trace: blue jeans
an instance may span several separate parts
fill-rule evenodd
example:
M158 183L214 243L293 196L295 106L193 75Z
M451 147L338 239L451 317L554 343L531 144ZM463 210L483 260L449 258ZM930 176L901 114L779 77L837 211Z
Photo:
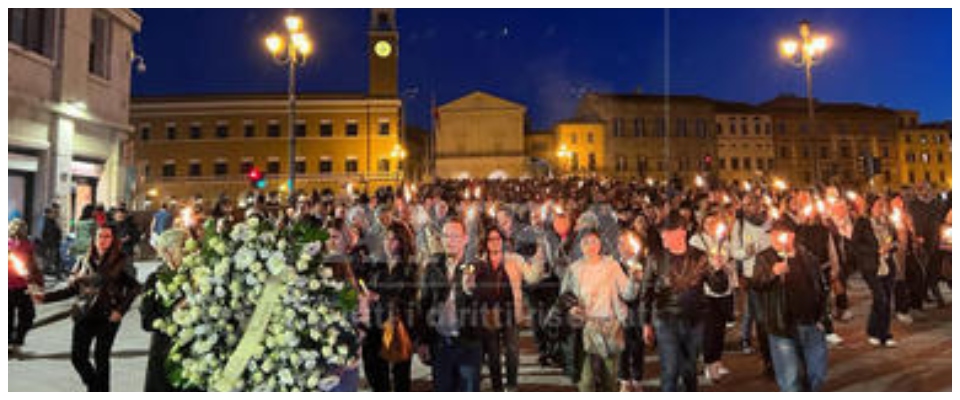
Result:
M661 366L661 391L666 392L675 392L680 390L697 392L697 360L700 354L703 331L703 322L677 318L657 318L653 320Z
M891 303L893 286L893 279L892 275L887 275L882 277L875 274L863 274L866 282L872 294L872 304L870 314L868 318L867 331L868 336L876 338L883 342L893 337L890 332L892 307Z
M748 289L743 292L746 296L746 302L741 324L741 340L748 343L752 343L753 326L757 321L757 317L758 303L757 294L754 290Z
M433 346L432 352L435 358L432 370L434 391L441 392L479 392L481 379L482 347L480 343L465 343L447 338L441 338L438 343Z
M798 325L793 337L785 337L769 334L770 351L774 367L777 383L783 392L818 391L822 388L826 378L828 358L826 341L824 332L815 325ZM802 381L802 376L806 376L807 382ZM801 369L805 368L805 372Z

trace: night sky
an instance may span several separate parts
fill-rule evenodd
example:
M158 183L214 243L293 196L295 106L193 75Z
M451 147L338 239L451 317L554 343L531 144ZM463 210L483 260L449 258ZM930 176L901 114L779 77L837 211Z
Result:
M520 9L398 9L397 16L400 34L400 88L409 101L408 119L417 126L428 127L431 98L442 104L479 89L526 105L534 128L543 129L572 114L578 97L583 91L665 93L665 11L661 9L618 10ZM951 119L951 10L729 10L677 9L669 11L669 92L677 94L697 94L719 99L758 103L782 93L804 94L803 73L779 59L777 43L781 37L797 36L797 21L806 18L812 22L814 30L831 36L831 45L821 66L814 67L814 95L820 100L854 102L918 110L924 122ZM272 30L282 31L282 18L289 10L200 9L136 9L144 19L141 33L135 37L136 50L146 58L147 72L133 77L134 96L210 93L286 93L285 71L274 63L263 46L263 37ZM300 72L300 90L306 92L365 92L367 79L366 60L368 9L298 9L314 42L316 54Z

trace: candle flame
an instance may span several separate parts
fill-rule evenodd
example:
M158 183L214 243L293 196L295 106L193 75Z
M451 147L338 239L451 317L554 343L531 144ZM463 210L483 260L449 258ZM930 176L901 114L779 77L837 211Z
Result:
M778 235L778 240L781 245L786 245L788 240L788 236L787 233L783 232Z
M813 213L813 206L811 205L806 205L803 209L802 211L804 216L806 217L810 217Z
M695 178L695 185L699 188L704 186L705 184L703 177L702 177L698 175Z
M480 187L476 187L474 190L474 196L477 200L478 199L482 196L481 195L482 192Z
M822 214L824 213L826 209L825 206L824 202L821 200L817 200L816 203L816 207L818 212Z

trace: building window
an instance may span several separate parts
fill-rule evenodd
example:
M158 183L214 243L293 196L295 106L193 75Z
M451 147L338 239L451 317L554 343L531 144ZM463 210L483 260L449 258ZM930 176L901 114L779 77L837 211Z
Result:
M573 144L577 144L578 140L577 138L578 136L576 132L575 132L571 134L571 143Z
M916 159L915 156L915 154L911 152L907 152L905 155L905 161L908 163L914 163Z
M358 135L358 124L355 122L347 122L346 125L346 136L349 137L357 137Z
M731 169L734 170L739 170L739 158L735 157L732 157L730 160Z
M270 174L279 174L280 172L280 162L275 160L272 160L267 162L267 173Z
M923 145L927 145L928 141L927 140L927 136L925 135L920 135L920 144Z
M576 152L572 152L572 158L571 156L572 163L571 163L573 171L577 171L580 169L579 164L579 158L577 153Z
M617 155L616 172L623 172L627 170L626 159L625 157L621 155Z
M332 137L333 135L333 126L331 122L329 121L321 121L320 124L320 137Z
M781 146L780 149L780 157L783 158L789 158L789 154L788 149L786 146Z
M844 158L849 158L850 156L850 148L846 146L842 146L840 149L841 157Z
M687 135L687 123L686 119L681 118L677 118L677 135L682 137L686 137Z
M306 127L306 123L303 121L298 121L295 123L295 127L294 132L296 137L306 137L307 130Z
M637 137L643 137L644 135L644 120L641 118L635 118L634 121L634 136Z
M150 171L150 166L149 164L145 164L143 170L143 176L149 179L151 170Z
M255 125L251 122L249 122L244 125L244 137L250 138L251 137L255 137L256 129Z
M937 158L937 162L942 164L943 162L944 164L944 158L942 150L941 152L938 152Z
M904 136L904 142L907 143L911 143L911 135L909 133L905 133Z
M940 183L946 183L946 177L945 172L944 170L940 170L939 173L939 179Z
M345 171L348 173L357 173L358 171L358 161L355 159L347 159L345 163Z
M909 181L911 184L916 183L915 175L914 171L909 171L908 174Z
M587 135L587 143L594 143L594 136L593 132L588 132Z
M218 176L228 175L228 164L224 161L218 161L214 163L214 174Z
M151 130L150 126L143 126L142 128L141 126L140 137L141 141L145 141L143 142L149 141L150 137Z
M321 159L319 163L319 172L322 174L331 174L333 169L333 162L329 159Z
M167 140L176 140L176 126L172 124L168 124L166 128L166 136Z
M271 121L268 126L268 130L267 135L270 137L280 137L280 127L279 123L275 121Z
M194 177L201 176L202 174L202 167L199 161L193 161L190 163L189 172L189 176Z
M716 131L717 135L721 135L724 133L722 124L718 123L716 125Z
M216 136L219 138L228 138L229 136L229 126L225 124L219 124L216 129Z
M622 119L620 118L615 118L613 121L613 136L616 137L620 137L622 136L621 127L622 123Z
M707 126L706 122L702 119L697 119L697 123L696 128L698 137L703 138L707 137Z
M588 170L591 171L596 171L596 157L594 153L589 153L588 156Z
M44 56L52 60L54 36L53 32L55 9L48 9L38 8L36 9L8 9L8 40L24 49Z
M718 166L720 170L725 170L726 168L726 159L724 158L718 158Z
M390 134L390 126L389 122L383 121L382 120L379 124L379 135L382 136L389 136Z
M240 172L245 175L248 174L253 167L253 162L249 160L246 160L241 162L240 167Z
M769 136L770 134L771 136L772 124L770 123L766 123L765 126L765 134Z
M389 173L390 171L390 164L388 159L380 159L378 162L377 167L377 171L381 173Z
M192 125L190 128L190 138L194 140L201 139L201 126L199 125Z
M822 159L826 159L829 158L829 152L827 147L825 146L821 146L820 149L820 156L818 156Z
M657 135L660 137L664 137L666 134L666 122L664 118L662 117L658 117L657 120Z
M761 124L759 118L754 118L754 134L757 135L761 135L762 131Z
M106 16L94 13L91 20L91 32L89 48L89 72L103 78L109 78L109 60L111 37L110 21Z
M931 177L930 171L925 171L924 174L924 178L925 182L932 182Z
M295 169L297 174L305 174L307 169L306 166L306 161L303 159L297 159L295 162Z
M176 175L176 165L173 163L166 163L163 167L162 173L163 177L175 177Z
M768 158L767 161L767 170L772 171L774 168L774 159L772 158Z
M752 168L751 164L752 160L752 159L748 157L744 157L743 160L743 166L744 170L751 170Z

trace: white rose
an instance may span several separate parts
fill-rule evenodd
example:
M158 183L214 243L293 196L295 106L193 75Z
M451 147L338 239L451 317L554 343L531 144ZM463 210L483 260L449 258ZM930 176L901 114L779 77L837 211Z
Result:
M332 347L330 346L323 346L321 350L321 354L323 358L328 359L333 356L334 352Z
M311 279L309 283L309 289L312 291L316 291L320 289L321 285L320 281L315 279Z
M333 278L333 271L330 267L325 267L321 269L321 277L324 279L329 279Z

